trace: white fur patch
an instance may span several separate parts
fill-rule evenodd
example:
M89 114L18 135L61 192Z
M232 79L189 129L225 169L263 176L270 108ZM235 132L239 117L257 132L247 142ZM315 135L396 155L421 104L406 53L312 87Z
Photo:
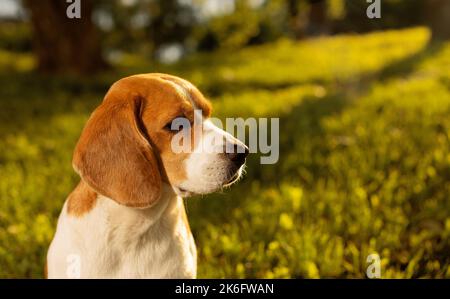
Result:
M170 186L165 184L163 196L156 205L148 209L136 209L123 206L108 198L99 195L95 208L81 217L74 217L67 214L66 203L59 219L56 233L49 250L47 258L48 278L77 278L78 273L80 278L196 278L196 250L193 237L183 220L184 206L182 199L175 194ZM72 264L77 261L80 265Z
M203 121L203 131L201 135L201 139L194 150L185 161L187 179L178 186L181 188L195 193L204 194L213 192L219 189L229 180L235 175L235 171L233 172L230 167L230 161L224 156L224 143L229 142L234 143L239 142L230 134L214 125L210 120Z

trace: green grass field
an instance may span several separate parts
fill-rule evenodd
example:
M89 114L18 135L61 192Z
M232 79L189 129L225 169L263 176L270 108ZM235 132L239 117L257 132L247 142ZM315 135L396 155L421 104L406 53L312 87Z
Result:
M237 185L222 193L186 200L188 214L199 252L199 278L272 278L365 277L368 255L376 252L381 256L382 278L450 277L450 43L429 43L429 32L424 27L362 35L347 35L296 42L284 40L231 53L217 53L194 56L173 66L153 65L141 57L124 55L116 71L93 78L45 77L33 73L34 60L31 56L0 51L0 76L3 83L0 96L0 277L42 277L46 251L53 234L62 204L79 179L71 168L72 151L86 120L113 81L132 73L162 71L185 77L200 87L213 103L215 117L280 117L280 159L276 165L261 165L257 153L250 157L246 177Z

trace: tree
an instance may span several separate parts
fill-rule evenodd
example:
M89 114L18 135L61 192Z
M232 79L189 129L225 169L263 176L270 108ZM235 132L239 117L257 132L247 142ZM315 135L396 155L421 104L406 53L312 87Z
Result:
M85 74L95 72L104 69L107 65L101 54L101 48L97 30L91 19L93 8L93 0L80 0L81 18L69 18L66 14L66 10L71 3L59 0L24 0L24 4L29 12L32 26L34 50L38 59L38 69L43 72L52 73L70 73Z
M289 25L289 29L295 38L298 39L302 38L304 35L304 29L306 21L306 17L299 5L303 4L303 2L295 0L287 0L288 21Z
M431 29L433 39L450 39L450 0L426 0L426 21L429 25Z
M327 16L327 2L323 0L309 0L310 7L308 17L308 24L306 29L307 35L316 35L327 34L329 30L328 31Z
M149 3L148 11L151 20L152 20L147 28L148 38L153 42L155 50L166 44L175 43L179 43L184 44L186 40L190 35L192 30L197 21L194 14L193 7L178 0L154 0Z
M305 35L312 36L328 33L327 14L326 15L327 3L325 0L305 0L301 1L295 0L287 0L287 9L289 17L289 27L295 38L299 39L305 36Z

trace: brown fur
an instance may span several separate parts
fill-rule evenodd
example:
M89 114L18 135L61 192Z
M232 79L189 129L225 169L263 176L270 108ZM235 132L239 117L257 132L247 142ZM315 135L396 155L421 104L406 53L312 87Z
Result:
M74 190L69 196L67 202L67 213L74 216L79 217L83 216L83 215L91 210L95 206L97 199L97 193L88 186L84 181L80 181L78 185Z
M181 86L186 90L197 107L197 108L202 110L204 116L209 117L212 111L212 107L210 103L196 87L192 84L186 80L173 76L166 74L156 73L152 75L154 75L161 78L175 83Z
M197 89L187 81L173 76L162 74L146 74L127 77L118 81L111 86L102 103L92 114L85 127L75 149L73 160L74 167L86 184L96 192L111 198L124 205L132 207L149 207L159 199L161 192L161 182L165 181L172 185L183 181L187 175L182 162L188 157L188 153L174 153L171 148L171 140L173 133L164 129L167 123L178 117L185 117L192 121L194 117L193 108L200 108L205 116L209 116L211 112L210 104ZM191 101L173 87L173 82L183 87L197 107L193 107ZM195 144L194 135L192 131L193 147Z
M146 74L124 78L113 84L99 107L94 111L83 130L74 152L73 166L82 179L67 199L67 213L80 218L94 208L99 194L109 197L121 204L132 207L149 207L160 198L162 180L172 184L183 181L187 176L182 163L190 154L174 154L170 148L171 133L163 130L164 126L173 119L180 116L193 120L193 108L201 109L205 118L211 115L211 106L196 87L187 81L180 78L164 74ZM169 82L177 84L186 90L190 99L177 92ZM185 211L183 211L182 220L190 233L190 228ZM44 277L48 277L47 260L44 267ZM196 145L192 129L192 146ZM194 101L194 108L190 100Z

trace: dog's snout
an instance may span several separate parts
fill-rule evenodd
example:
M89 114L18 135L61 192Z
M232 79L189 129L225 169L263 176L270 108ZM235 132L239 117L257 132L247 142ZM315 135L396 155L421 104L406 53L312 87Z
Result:
M245 163L245 160L249 153L249 148L245 145L234 144L232 147L232 151L226 151L226 156L238 167L239 167Z

